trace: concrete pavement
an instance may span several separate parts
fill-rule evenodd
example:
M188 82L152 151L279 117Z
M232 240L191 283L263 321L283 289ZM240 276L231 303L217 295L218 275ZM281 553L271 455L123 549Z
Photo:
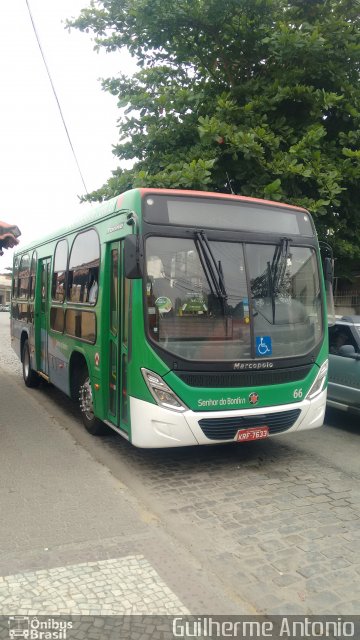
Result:
M90 455L39 401L43 391L26 389L17 371L10 373L11 355L0 361L0 438L1 442L0 487L0 614L54 614L58 613L105 614L171 614L193 611L235 612L239 610L238 603L231 603L206 575L206 571L171 538L161 524L109 470Z

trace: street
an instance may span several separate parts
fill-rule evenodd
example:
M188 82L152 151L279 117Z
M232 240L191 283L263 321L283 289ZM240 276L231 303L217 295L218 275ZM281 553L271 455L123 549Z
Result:
M0 488L1 525L0 532L0 610L2 614L114 614L127 613L256 614L360 614L360 486L360 428L356 417L328 411L324 428L253 443L163 450L139 450L114 433L96 439L85 432L74 404L59 391L43 382L38 389L27 389L23 383L20 364L10 347L9 313L0 313L0 371L1 387L0 426L1 449Z

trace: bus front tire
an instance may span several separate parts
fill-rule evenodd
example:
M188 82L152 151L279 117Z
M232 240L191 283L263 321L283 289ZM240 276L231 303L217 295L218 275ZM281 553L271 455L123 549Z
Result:
M22 364L23 378L26 386L30 388L35 388L39 386L41 380L37 373L31 368L31 364L29 343L27 339L24 342L22 352Z
M103 435L107 430L105 424L96 417L94 413L92 388L91 381L87 370L85 369L79 374L79 383L78 387L79 397L79 406L83 423L87 431L92 435L96 436Z

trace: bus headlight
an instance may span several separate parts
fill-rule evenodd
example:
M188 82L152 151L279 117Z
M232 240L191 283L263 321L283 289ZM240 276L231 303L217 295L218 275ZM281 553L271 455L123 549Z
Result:
M145 368L141 368L144 379L150 392L158 405L180 412L186 411L187 407L182 402L164 381L160 376Z
M318 395L323 389L325 383L328 370L328 359L321 366L317 376L306 397L306 399L312 399Z

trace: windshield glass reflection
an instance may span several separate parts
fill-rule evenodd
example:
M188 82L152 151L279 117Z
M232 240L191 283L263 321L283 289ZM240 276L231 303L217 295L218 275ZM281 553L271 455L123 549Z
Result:
M165 349L182 358L201 361L210 360L247 360L253 358L275 358L308 353L321 338L322 327L319 280L315 252L310 248L290 247L288 243L277 245L261 245L214 241L207 244L192 239L150 237L146 243L146 262L147 266L146 297L149 336Z

